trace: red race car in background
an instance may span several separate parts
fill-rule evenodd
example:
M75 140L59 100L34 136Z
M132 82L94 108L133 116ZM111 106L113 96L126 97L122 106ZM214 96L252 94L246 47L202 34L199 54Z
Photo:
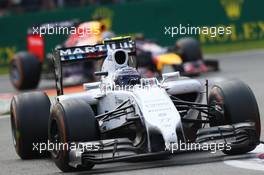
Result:
M219 71L219 64L217 60L210 59L206 60L203 57L202 49L201 49L200 44L196 39L192 38L182 38L176 41L175 45L170 47L164 47L160 46L157 42L150 40L146 40L143 34L136 34L137 52L137 61L139 72L147 77L152 77L153 74L160 75L164 73L179 71L182 75L189 76L197 76L203 73L214 71Z
M92 21L80 23L76 20L66 21L42 24L33 26L28 29L27 38L27 51L21 51L15 54L11 62L10 71L10 79L15 88L19 90L32 89L36 88L38 86L41 76L45 78L54 78L53 70L54 70L50 53L45 56L45 41L44 39L45 35L41 35L40 33L36 33L36 29L40 29L46 27L52 28L52 27L68 29L70 28L73 29L75 28L76 32L70 34L65 42L57 47L71 47L85 45L93 45L101 42L103 38L108 37L112 37L112 33L110 31L106 31L104 24L99 21ZM93 73L94 71L94 62L87 62L78 64L65 66L63 70L65 84L71 85L81 83L85 81L93 81L94 77Z

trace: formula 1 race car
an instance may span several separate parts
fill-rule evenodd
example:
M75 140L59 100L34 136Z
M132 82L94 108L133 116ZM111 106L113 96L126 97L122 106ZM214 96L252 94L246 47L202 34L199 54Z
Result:
M174 71L179 71L182 75L189 76L197 76L203 73L205 73L219 70L219 64L217 60L211 59L204 59L202 51L199 42L193 38L182 38L176 41L175 46L169 47L163 47L159 45L155 42L151 40L145 40L143 34L139 34L136 36L137 46L137 58L138 68L141 74L147 76L145 77L150 77L154 75L160 75L163 73Z
M182 143L188 144L192 143L202 146L209 144L229 155L246 153L254 149L260 143L260 117L257 103L253 93L247 85L238 80L227 80L213 86L209 92L208 85L203 85L199 80L181 77L178 72L174 72L163 74L163 79L159 80L155 77L143 79L134 67L135 43L129 38L120 38L115 40L106 40L101 44L59 49L54 52L53 59L55 66L57 96L52 104L46 94L42 92L30 92L14 96L11 103L11 122L13 139L17 154L23 159L41 158L46 155L49 151L58 168L64 172L89 170L96 164L133 160L153 157L160 158L180 151L176 145ZM94 74L101 77L101 82L88 83L83 85L86 91L68 95L63 95L63 85L62 70L64 64L90 60L88 59L104 59L101 71Z

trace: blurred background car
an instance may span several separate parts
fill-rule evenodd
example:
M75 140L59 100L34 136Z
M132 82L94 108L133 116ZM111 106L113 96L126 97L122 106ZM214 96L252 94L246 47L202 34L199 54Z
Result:
M213 71L219 71L219 65L217 60L204 60L203 57L202 50L199 43L196 39L192 38L182 38L176 41L175 45L168 47L164 47L160 46L157 42L150 40L146 40L143 34L136 34L137 52L137 60L138 68L142 75L147 77L151 77L156 74L158 77L163 73L169 72L173 72L177 71L186 76L197 76L202 73Z
M36 25L29 27L26 40L27 46L27 51L20 51L15 54L10 64L10 79L15 88L19 90L32 89L37 88L42 72L46 73L42 77L53 79L54 75L54 68L51 57L52 57L52 53L45 54L45 43L44 36L40 33L43 28L47 28L48 29L47 33L49 33L52 27L60 28L66 31L74 29L74 33L73 31L64 42L54 47L54 48L69 47L88 45L92 45L100 43L106 35L105 26L99 20L97 21L79 22L75 20L70 21L64 21L47 23ZM94 79L93 72L95 71L94 67L94 63L92 61L73 65L68 65L64 67L63 71L64 77L65 75L64 82L69 85L73 85L87 81L93 81Z

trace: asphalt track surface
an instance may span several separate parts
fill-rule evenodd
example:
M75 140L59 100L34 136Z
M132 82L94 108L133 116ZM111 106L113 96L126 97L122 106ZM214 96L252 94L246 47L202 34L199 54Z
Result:
M95 166L93 170L88 172L74 173L77 174L125 174L130 175L135 174L154 175L169 175L173 174L182 175L231 175L235 174L244 175L263 175L264 164L264 160L253 161L250 165L246 164L241 165L243 168L228 165L227 160L234 160L241 164L240 160L247 160L256 155L252 153L238 156L227 156L218 151L216 154L206 152L184 153L178 154L167 160L146 161L133 163L123 162L125 163L114 163ZM254 50L256 51L234 53L215 55L208 55L207 57L219 59L220 63L221 71L217 73L212 73L199 77L202 78L208 78L211 83L218 81L224 78L238 78L249 84L254 92L258 102L261 116L262 118L262 140L264 140L264 50ZM16 154L12 144L11 135L9 116L0 116L0 174L10 174L14 175L21 174L61 174L52 161L48 159L36 160L28 160L24 161L20 160ZM0 79L0 93L13 93L15 91L10 84L7 76L2 76ZM43 88L50 87L54 83L46 81L42 81L40 87ZM262 167L263 169L257 171L253 169L258 166ZM264 153L262 148L262 153Z

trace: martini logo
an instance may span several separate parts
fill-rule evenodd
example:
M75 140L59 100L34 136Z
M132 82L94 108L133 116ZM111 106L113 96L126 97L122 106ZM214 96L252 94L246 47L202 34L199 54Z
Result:
M64 48L60 49L59 48L60 56L70 56L74 55L77 57L71 57L74 59L78 59L78 57L79 56L83 54L87 54L84 56L89 57L89 54L91 54L91 57L96 57L94 53L98 53L99 55L104 52L106 53L108 50L121 49L131 50L136 47L134 42L130 40L131 41L126 41L117 43L101 44L93 45L95 46L85 46L70 48ZM84 57L80 57L79 59L81 59ZM65 58L61 59L64 60L64 59Z
M244 2L244 0L220 0L221 4L223 7L226 13L229 18L229 19L234 20L236 20L240 18L242 6Z

